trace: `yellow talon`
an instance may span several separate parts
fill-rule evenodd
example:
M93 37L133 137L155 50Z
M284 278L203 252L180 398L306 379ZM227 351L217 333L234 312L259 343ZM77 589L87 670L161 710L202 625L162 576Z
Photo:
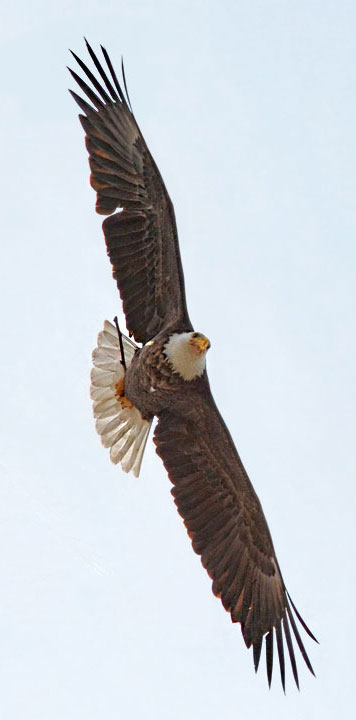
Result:
M132 402L125 396L123 396L119 398L119 401L123 409L124 408L132 408L133 406Z
M121 397L123 396L124 390L124 378L122 378L116 383L115 388L115 396L118 401L120 401Z
M124 384L125 386L124 378L121 378L115 386L115 396L117 400L120 404L123 409L127 408L131 408L134 406L133 405L129 399L123 394L124 392Z

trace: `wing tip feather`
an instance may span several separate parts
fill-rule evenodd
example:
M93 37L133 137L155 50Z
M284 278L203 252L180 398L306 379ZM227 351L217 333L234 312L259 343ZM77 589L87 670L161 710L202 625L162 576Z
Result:
M253 649L253 659L254 667L256 674L259 667L260 661L263 637L265 637L266 663L267 678L269 687L271 686L273 667L273 657L274 631L275 631L281 682L284 694L286 694L286 673L283 634L285 639L294 680L298 691L300 690L299 678L297 664L293 642L293 636L298 646L299 650L308 669L315 678L316 675L310 661L302 640L291 608L288 601L289 600L295 613L302 626L310 637L317 642L318 642L301 617L289 595L286 590L286 604L281 619L274 623L270 628L267 633L252 641Z

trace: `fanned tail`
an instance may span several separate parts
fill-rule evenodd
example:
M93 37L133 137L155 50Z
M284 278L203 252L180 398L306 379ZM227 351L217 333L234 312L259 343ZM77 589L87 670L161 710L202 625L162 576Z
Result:
M94 366L91 372L91 384L90 393L93 403L93 410L96 421L96 429L104 446L110 449L110 458L113 463L121 463L122 469L126 472L132 471L134 475L138 478L144 451L152 421L143 420L141 413L123 397L125 371L121 363L119 339L115 326L106 320L104 324L104 329L99 333L97 346L94 350L92 357ZM137 348L136 344L127 337L122 335L126 366L130 365Z

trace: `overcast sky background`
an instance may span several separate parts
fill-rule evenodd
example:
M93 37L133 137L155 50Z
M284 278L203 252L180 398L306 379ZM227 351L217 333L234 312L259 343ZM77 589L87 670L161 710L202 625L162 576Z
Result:
M349 717L355 705L355 432L356 96L355 3L337 0L187 2L99 0L48 2L1 3L1 166L2 226L1 299L2 360L0 482L1 585L0 598L0 714L4 720L223 719ZM165 180L176 210L190 316L195 326L212 340L208 366L212 389L265 510L286 584L299 610L321 643L305 642L318 679L299 661L301 693L294 688L289 667L284 698L277 668L269 692L263 662L257 677L239 631L210 591L211 583L194 552L174 505L166 472L149 442L138 481L112 465L95 432L88 392L91 353L104 320L120 310L89 178L83 132L67 87L75 87L64 66L73 63L66 48L71 47L87 62L83 34L97 50L103 42L117 67L123 53L131 99L140 126Z

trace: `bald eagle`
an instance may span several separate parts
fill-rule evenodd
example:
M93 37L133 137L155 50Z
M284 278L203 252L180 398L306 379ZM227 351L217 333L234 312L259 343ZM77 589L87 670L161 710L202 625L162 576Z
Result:
M124 470L139 474L143 454L153 417L158 419L153 439L173 485L172 493L195 550L212 580L212 592L220 598L234 623L239 622L246 647L253 647L254 668L258 669L264 637L268 685L272 679L274 637L276 641L282 686L285 690L285 667L284 642L287 647L295 682L300 687L292 638L293 634L307 667L314 674L297 626L295 616L309 636L316 640L295 607L286 589L263 510L212 396L206 370L206 355L211 343L202 333L195 331L188 315L174 210L160 173L133 115L122 64L122 86L118 79L106 50L102 47L106 69L86 41L87 49L97 71L95 76L78 56L72 53L92 87L74 71L69 70L87 100L71 91L82 112L79 117L85 133L91 171L90 182L97 194L96 212L109 216L103 223L106 246L122 301L130 338L123 336L119 328L106 320L93 355L91 393L97 430L114 463L120 463Z

